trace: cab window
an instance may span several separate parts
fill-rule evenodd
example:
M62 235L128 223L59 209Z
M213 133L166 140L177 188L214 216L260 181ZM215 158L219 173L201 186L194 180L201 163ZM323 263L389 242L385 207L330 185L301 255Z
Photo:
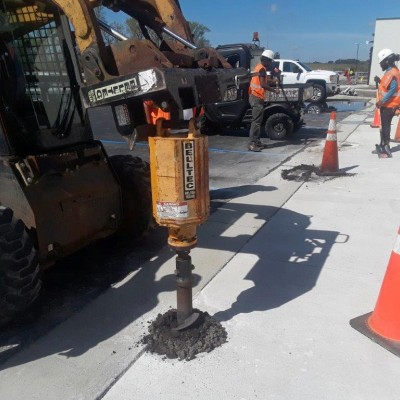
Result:
M227 62L234 68L237 68L241 66L240 63L240 58L239 54L235 53L236 54L232 54L226 57L225 57Z
M289 62L284 62L283 65L283 72L298 73L299 71L299 67L295 63Z

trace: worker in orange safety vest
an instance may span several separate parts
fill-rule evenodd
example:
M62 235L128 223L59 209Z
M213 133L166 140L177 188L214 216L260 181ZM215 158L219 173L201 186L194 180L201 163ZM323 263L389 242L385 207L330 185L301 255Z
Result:
M388 157L392 157L391 151L389 146L390 140L391 123L392 119L400 105L400 71L394 63L400 59L399 54L394 54L392 50L388 49L383 49L378 54L378 59L384 74L382 78L374 77L378 83L378 100L375 106L380 109L381 121L381 128L380 132L381 140L379 146L382 154L384 154Z
M279 88L278 88L275 80L268 78L267 73L270 71L274 57L274 52L270 50L264 50L261 56L259 65L258 63L252 72L258 74L252 77L249 88L249 102L252 109L252 119L249 136L248 150L258 152L267 147L260 142L261 126L263 119L263 113L265 97L265 90L269 91L279 93Z

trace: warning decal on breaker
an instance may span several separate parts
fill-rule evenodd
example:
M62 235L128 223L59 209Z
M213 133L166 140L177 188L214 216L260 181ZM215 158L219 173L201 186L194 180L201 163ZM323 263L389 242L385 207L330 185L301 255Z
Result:
M187 200L196 198L195 173L195 165L194 161L195 157L194 151L195 153L194 140L189 140L191 141L186 141L182 142L183 150L184 177L184 198Z
M159 218L177 219L182 218L188 218L188 202L181 202L177 203L173 202L157 202L157 214Z

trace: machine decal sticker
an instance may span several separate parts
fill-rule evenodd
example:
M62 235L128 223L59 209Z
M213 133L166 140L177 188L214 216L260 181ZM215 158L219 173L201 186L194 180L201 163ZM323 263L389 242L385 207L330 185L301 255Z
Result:
M279 93L279 94L272 92L266 91L265 94L265 100L268 101L298 101L299 99L299 94L300 92L298 88L286 88L282 89L282 87Z
M147 71L138 72L137 76L132 76L130 79L117 82L110 85L104 86L90 90L88 93L89 100L92 104L95 103L118 96L129 94L136 94L148 92L157 86L157 77L154 70L147 70Z
M188 141L182 141L183 151L184 177L184 196L185 200L194 199L196 198L195 168L195 162L194 164L195 156L195 148L193 139Z
M181 202L177 203L173 202L163 202L161 201L156 203L157 213L159 218L171 219L188 218L188 202Z

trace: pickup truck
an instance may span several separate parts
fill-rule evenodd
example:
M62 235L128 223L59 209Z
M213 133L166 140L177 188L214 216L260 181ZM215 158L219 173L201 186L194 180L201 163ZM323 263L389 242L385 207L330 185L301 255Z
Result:
M309 101L313 94L313 87L309 85L300 84L295 84L280 86L280 92L278 95L271 92L266 92L264 107L263 125L266 136L273 140L281 140L299 129L303 124L303 117L304 101ZM252 119L252 111L248 99L248 85L243 89L237 90L233 87L228 98L224 99L223 102L211 104L206 106L202 126L202 133L210 135L218 133L220 128L229 127L249 127ZM233 67L241 67L251 71L259 61L261 54L264 49L252 44L234 44L219 46L216 48Z
M300 61L287 59L279 59L274 60L273 67L278 68L281 72L282 84L291 84L308 83L312 85L314 89L314 93L310 100L310 101L315 103L324 102L327 97L340 93L339 76L335 71L321 70L313 70L308 66Z

